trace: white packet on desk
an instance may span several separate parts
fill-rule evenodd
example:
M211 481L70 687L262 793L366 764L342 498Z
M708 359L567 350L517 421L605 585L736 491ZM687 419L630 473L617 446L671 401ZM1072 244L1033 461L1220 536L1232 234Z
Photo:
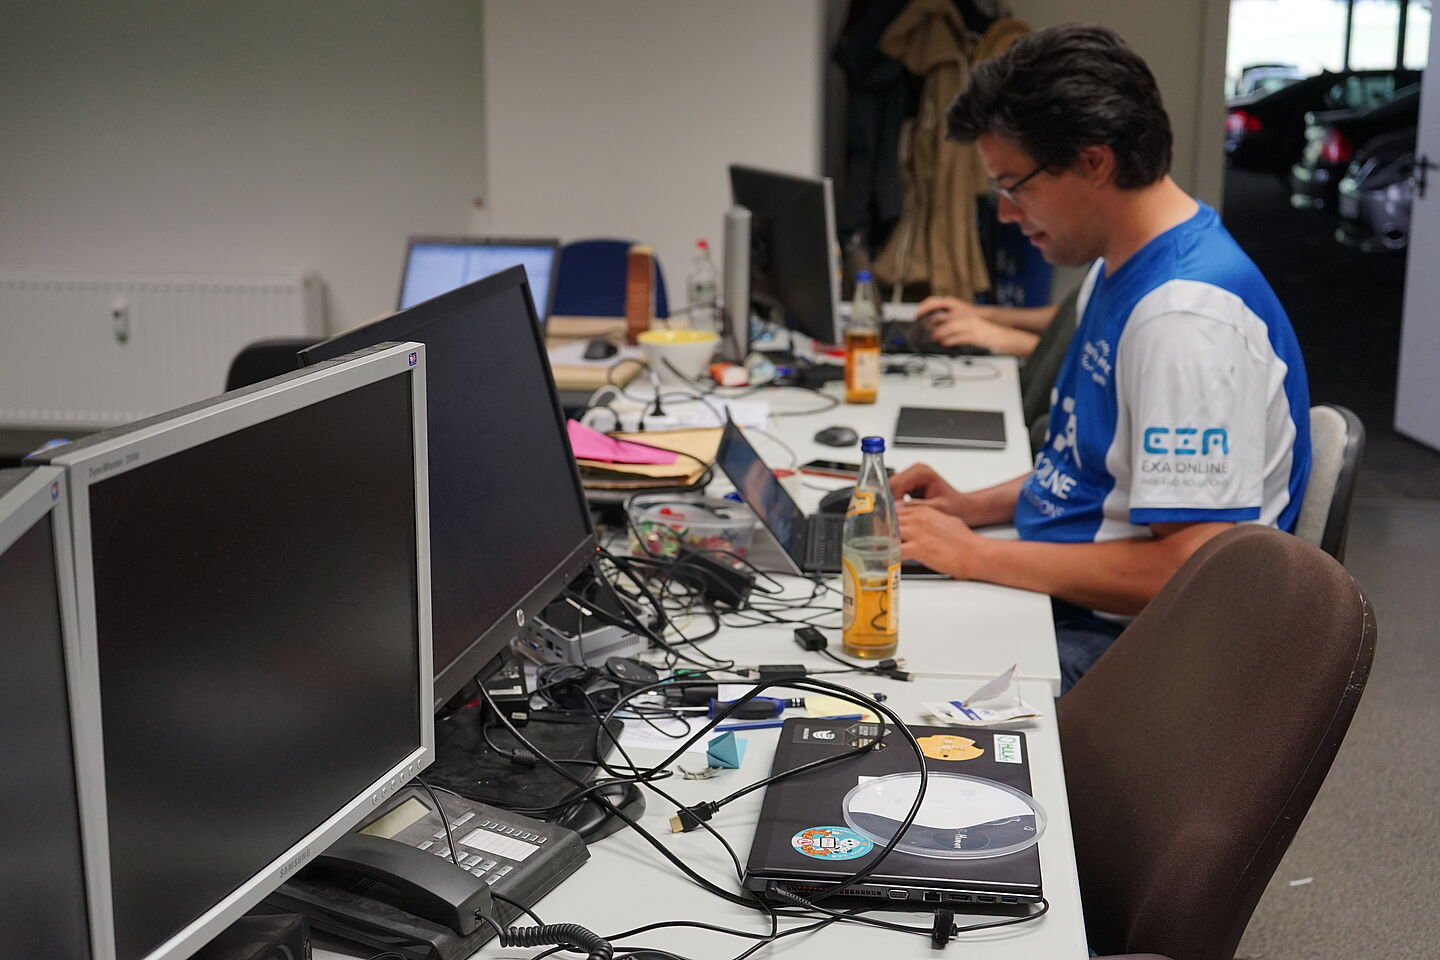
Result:
M947 725L977 727L1001 724L1013 724L1042 716L1039 710L1025 703L1013 681L1016 668L1013 664L1007 671L982 685L967 697L943 702L926 702L921 706L937 720Z

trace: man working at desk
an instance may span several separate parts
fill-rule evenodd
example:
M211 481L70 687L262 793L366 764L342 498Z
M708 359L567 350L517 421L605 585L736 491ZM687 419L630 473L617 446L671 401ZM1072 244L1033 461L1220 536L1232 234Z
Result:
M1026 35L1002 56L979 65L948 114L950 137L976 143L1004 222L1015 222L1051 263L1074 267L1094 262L1082 287L1079 324L1053 391L1049 433L1030 473L987 489L961 494L927 465L913 466L891 480L900 508L902 555L960 579L982 580L1048 593L1054 602L1064 692L1096 661L1123 628L1125 616L1138 612L1200 544L1237 522L1259 522L1293 530L1310 465L1307 385L1300 351L1288 318L1265 280L1221 225L1215 211L1186 194L1168 177L1173 137L1151 70L1111 30L1091 25L1066 25ZM1021 541L981 538L971 527L1014 522Z

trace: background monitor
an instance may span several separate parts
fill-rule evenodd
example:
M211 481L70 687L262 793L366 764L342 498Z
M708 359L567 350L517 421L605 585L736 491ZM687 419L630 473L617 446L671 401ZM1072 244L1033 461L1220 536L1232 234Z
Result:
M95 732L81 730L71 721L71 700L87 698L73 669L76 651L73 586L66 488L63 469L45 467L0 471L0 757L4 757L5 777L0 789L0 929L7 956L89 958L106 951L105 943L92 944L91 897L86 885L98 881L93 780L87 785L82 816L82 788L76 768L95 768Z
M596 541L524 273L518 266L303 350L301 363L314 363L379 341L409 339L428 344L428 369L431 538L436 709L485 669L518 631L520 623L535 617L593 559Z
M556 273L559 261L560 240L551 238L410 237L408 244L397 309L402 310L513 266L524 266L530 283L539 320L543 325L549 316L554 297Z
M429 649L423 345L402 344L282 377L71 444L50 454L54 464L66 467L71 489L81 672L98 678L111 912L116 960L167 960L191 955L422 769L433 755Z
M839 266L832 183L830 179L798 176L731 164L729 171L733 202L751 212L751 299L762 315L823 343L834 344L843 342L843 328L839 312Z

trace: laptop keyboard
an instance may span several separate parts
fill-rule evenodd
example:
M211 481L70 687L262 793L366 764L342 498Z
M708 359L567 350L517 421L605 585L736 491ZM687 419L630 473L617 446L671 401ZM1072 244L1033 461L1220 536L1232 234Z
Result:
M810 517L811 532L809 536L809 550L812 569L838 565L842 552L844 517L838 514L815 514Z

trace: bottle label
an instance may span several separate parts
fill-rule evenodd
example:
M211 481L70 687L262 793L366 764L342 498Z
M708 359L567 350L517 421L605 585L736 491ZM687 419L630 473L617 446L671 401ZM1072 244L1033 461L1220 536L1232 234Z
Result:
M872 643L879 636L892 636L899 631L899 589L901 576L899 564L889 566L887 575L877 583L872 579L863 578L848 559L843 559L841 576L843 591L842 616L842 631L847 642L860 647Z
M846 516L854 516L872 513L875 508L875 493L871 491L854 491L847 509Z
M854 391L865 392L878 390L881 360L879 349L871 349L859 348L852 351L853 361L853 380L849 387Z

